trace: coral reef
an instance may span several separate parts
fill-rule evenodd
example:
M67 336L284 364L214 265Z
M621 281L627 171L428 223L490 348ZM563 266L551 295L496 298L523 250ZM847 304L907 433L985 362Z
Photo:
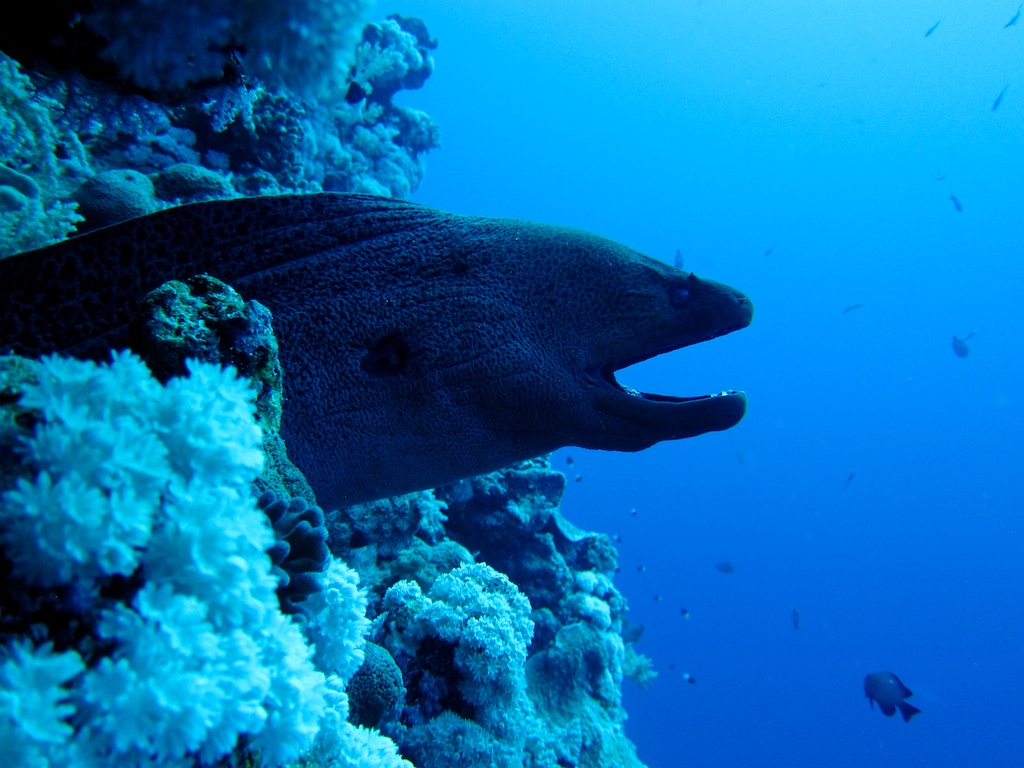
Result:
M483 563L462 566L439 577L425 594L415 582L399 581L385 593L378 636L402 668L406 681L407 701L404 718L408 724L425 723L445 709L472 720L515 748L522 749L521 733L515 730L521 718L530 714L524 671L527 649L533 630L528 601L509 579Z
M385 718L390 716L403 701L405 693L405 689L401 670L390 653L384 648L372 642L367 642L364 647L364 662L350 680L347 689L350 707L350 719L354 724L375 728Z
M87 179L78 189L75 194L79 214L85 219L78 229L83 232L103 227L153 212L157 209L154 185L148 176L136 170L119 168L103 171Z
M612 583L617 557L608 537L575 529L557 510L565 480L542 458L440 489L324 514L303 501L264 494L257 504L250 491L262 462L252 391L211 363L187 362L188 378L171 378L161 387L135 356L121 355L110 368L50 358L41 364L18 360L0 383L6 402L0 448L15 467L4 476L0 521L2 568L0 728L17 733L18 754L54 759L95 750L114 751L129 765L148 759L212 759L242 747L271 765L302 755L307 764L358 764L371 753L388 765L403 765L396 749L425 767L448 755L447 765L639 766L622 726L621 684L628 673L644 685L653 675L649 662L624 640L626 603ZM145 724L113 734L108 718L92 723L84 714L102 708L122 718L141 707L124 686L156 686L163 704L149 704ZM262 707L283 713L273 726L241 714L260 695ZM31 722L3 702L32 696L41 721ZM272 554L240 572L239 546ZM289 694L274 687L275 674L306 681ZM270 683L223 682L243 670ZM237 662L223 667L228 642ZM196 472L216 488L199 490ZM378 647L363 645L367 629ZM290 591L273 574L286 573ZM212 501L227 492L233 504Z
M430 53L436 45L421 21L397 16L363 26L368 0L332 3L311 0L298 4L238 4L209 0L181 12L178 5L164 1L136 5L108 1L63 9L82 12L74 30L56 14L27 18L23 37L36 40L34 48L4 33L0 38L0 256L47 245L67 236L181 203L249 195L329 191L362 192L403 197L417 189L425 171L425 153L439 145L439 129L426 113L391 103L396 90L420 88L434 69ZM366 92L364 99L345 98L355 89ZM135 92L125 89L125 79L139 87Z
M283 374L279 358L279 347L272 328L272 316L267 308L255 301L246 301L230 286L208 275L199 275L183 281L169 281L150 292L142 301L128 328L130 347L142 358L160 381L185 374L187 359L191 358L231 365L250 381L256 392L256 418L263 430L264 470L256 482L260 490L283 496L313 498L313 492L306 480L288 458L286 448L279 434L283 405Z
M622 726L621 685L627 675L644 685L655 675L625 620L626 602L613 585L617 554L607 536L580 531L558 512L566 481L542 458L435 490L324 513L277 433L286 408L270 312L212 277L201 275L161 286L146 298L129 329L134 354L116 353L111 364L5 358L0 365L0 754L12 765L224 765L441 766L639 766ZM421 20L395 15L364 25L369 0L234 3L212 0L189 4L70 1L55 8L43 3L0 34L0 256L43 246L82 231L186 202L251 195L332 191L408 196L423 180L426 153L439 145L439 128L425 113L393 103L396 92L422 87L433 71L434 41Z
M62 589L75 595L61 606L75 626L59 626L44 599L35 603L41 614L24 616L25 604L4 603L2 616L15 632L25 623L38 627L31 649L20 636L8 639L6 701L20 701L33 668L88 669L73 679L51 675L50 690L37 693L65 703L48 722L45 739L21 722L23 706L14 711L21 749L47 756L55 764L76 764L114 754L124 766L179 759L190 753L209 761L229 752L243 733L269 764L291 759L312 744L324 706L322 674L315 669L300 630L279 612L265 550L270 540L268 527L251 501L250 488L263 463L250 388L230 371L196 362L189 375L160 386L137 357L117 354L109 367L52 357L43 360L37 383L22 386L20 404L35 414L35 426L19 445L23 475L0 495L0 545L10 573L5 592ZM58 665L47 643L60 643L63 661ZM74 733L66 723L73 711Z
M72 135L55 120L60 104L37 93L32 81L12 59L0 52L0 189L0 257L59 241L70 235L81 220L71 199L72 192L82 180L81 172L87 165L84 151Z
M257 499L256 504L265 514L273 527L276 541L268 551L272 565L272 570L278 579L277 594L283 611L290 614L303 613L302 602L322 588L322 574L332 560L326 545L327 531L324 525L323 511L317 506L310 506L301 498L287 499L278 497L271 491L266 491Z
M436 490L345 509L326 515L333 553L356 565L370 593L371 639L389 650L401 669L405 694L403 708L377 723L418 766L538 765L639 766L634 747L624 735L620 685L629 673L643 686L654 676L649 661L624 639L626 602L612 584L618 558L608 536L581 531L561 516L558 506L566 480L542 458Z
M176 204L196 202L212 199L227 199L237 196L230 183L216 172L193 163L176 163L165 168L156 173L153 178L154 191L162 200Z
M155 376L162 381L184 374L187 358L230 365L251 382L256 390L257 419L266 430L279 430L282 412L282 372L278 352L278 343L272 329L272 316L267 308L255 301L247 301L224 282L208 275L198 275L183 281L169 281L150 292L142 301L129 326L128 337L131 348L144 359Z
M267 516L257 508L250 489L263 463L252 389L230 369L190 360L187 376L157 383L139 358L124 352L107 365L48 357L38 364L6 357L0 371L5 397L2 444L7 447L0 505L0 726L5 758L17 765L93 765L113 760L124 766L207 764L241 752L264 765L278 765L313 754L325 764L360 765L373 758L386 766L407 766L390 741L376 732L349 725L345 684L363 662L366 598L354 571L327 555L315 588L299 606L307 619L301 627L280 611L267 551L274 541Z

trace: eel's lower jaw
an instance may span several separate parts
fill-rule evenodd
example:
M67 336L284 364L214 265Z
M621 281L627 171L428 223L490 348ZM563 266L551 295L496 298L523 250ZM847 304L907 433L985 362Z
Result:
M656 409L660 407L665 409L665 426L674 433L661 439L675 439L694 436L708 432L726 430L739 423L746 411L746 395L743 391L728 390L717 393L697 396L681 397L642 392L621 384L616 380L612 366L605 366L600 372L599 380L622 396L639 400ZM668 427L668 423L675 423L675 429ZM670 410L673 417L668 418Z

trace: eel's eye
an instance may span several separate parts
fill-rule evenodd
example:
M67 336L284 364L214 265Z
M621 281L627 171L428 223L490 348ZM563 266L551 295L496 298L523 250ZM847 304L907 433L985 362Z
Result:
M380 339L370 347L360 363L364 371L372 375L381 376L397 375L403 371L409 359L410 349L408 344L399 334L391 334Z

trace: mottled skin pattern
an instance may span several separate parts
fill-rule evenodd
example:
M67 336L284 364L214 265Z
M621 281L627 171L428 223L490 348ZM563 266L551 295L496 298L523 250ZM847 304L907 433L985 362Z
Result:
M406 202L367 196L320 194L199 203L154 214L0 262L0 347L28 356L53 351L104 358L109 347L125 345L125 328L140 297L165 281L207 272L271 308L285 375L284 435L292 459L309 478L323 506L349 504L437 485L487 471L567 445L633 451L657 442L728 428L742 417L746 401L741 393L686 399L627 392L614 383L612 371L647 357L743 328L753 316L750 301L733 289L683 273L614 242L583 231L507 219L460 216Z

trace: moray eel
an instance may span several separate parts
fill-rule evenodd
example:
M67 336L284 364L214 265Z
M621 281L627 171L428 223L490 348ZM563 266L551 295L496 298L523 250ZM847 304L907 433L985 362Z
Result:
M126 346L126 327L141 297L165 281L209 273L270 308L280 345L286 398L282 431L291 459L303 471L324 507L345 505L437 486L567 446L626 451L734 426L744 414L747 399L740 391L686 398L643 393L618 385L614 373L625 366L748 326L753 304L739 291L675 269L610 240L585 231L517 220L455 215L418 204L379 197L325 193L214 201L174 208L86 234L49 247L0 260L0 348L30 356L54 352L103 358L110 348Z

